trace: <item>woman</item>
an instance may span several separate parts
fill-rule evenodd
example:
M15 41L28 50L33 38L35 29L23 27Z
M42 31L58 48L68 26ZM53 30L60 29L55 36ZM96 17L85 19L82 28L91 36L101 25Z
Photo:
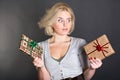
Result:
M46 15L43 17L39 23L41 28L42 27L45 28L45 31L47 35L51 36L52 37L48 39L39 43L39 45L43 47L43 51L42 58L35 58L33 62L33 63L37 68L38 66L38 75L40 80L90 80L93 76L97 68L101 67L102 63L103 62L99 59L95 58L90 58L89 60L85 57L87 57L84 53L83 47L86 43L86 41L85 40L81 38L77 38L69 36L72 31L73 31L74 27L75 17L73 12L69 5L68 5L65 3L57 3L47 11Z

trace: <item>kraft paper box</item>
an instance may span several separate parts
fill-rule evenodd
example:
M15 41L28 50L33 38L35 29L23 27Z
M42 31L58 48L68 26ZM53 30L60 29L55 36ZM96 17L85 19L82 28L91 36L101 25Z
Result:
M105 34L101 36L95 40L91 41L91 42L84 46L85 51L89 58L94 58L94 57L98 58L102 60L111 55L115 53L115 52L111 45L109 40L108 39L108 38Z
M22 34L22 39L21 37L20 45L19 49L33 58L37 57L41 57L42 51L43 51L42 47L41 47L37 44L38 43L34 41L28 37L26 35Z

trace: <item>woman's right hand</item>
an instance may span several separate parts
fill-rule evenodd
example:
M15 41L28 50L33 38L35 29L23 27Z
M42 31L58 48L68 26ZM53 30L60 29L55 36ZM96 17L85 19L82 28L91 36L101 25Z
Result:
M44 67L44 60L43 62L42 58L41 58L35 57L37 58L34 58L33 62L34 66L38 67L36 68L40 68Z
M38 73L39 80L51 80L51 77L44 64L44 62L42 58L41 58L38 57L34 58L33 62L34 66L36 66Z

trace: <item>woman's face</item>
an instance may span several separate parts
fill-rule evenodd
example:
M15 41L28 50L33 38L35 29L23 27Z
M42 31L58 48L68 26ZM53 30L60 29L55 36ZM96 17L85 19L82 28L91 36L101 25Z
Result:
M65 11L59 11L56 16L57 17L54 23L53 24L54 33L61 35L68 35L71 29L72 23L71 16L69 12Z

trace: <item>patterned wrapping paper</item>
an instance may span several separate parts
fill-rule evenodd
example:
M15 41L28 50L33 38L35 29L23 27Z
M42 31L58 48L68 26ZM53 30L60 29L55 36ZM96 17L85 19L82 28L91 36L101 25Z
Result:
M22 39L21 37L20 45L19 49L33 58L38 57L42 58L41 57L41 55L43 51L42 47L41 47L37 44L38 43L34 41L28 37L26 35L22 34Z
M85 51L89 58L92 58L90 57L94 58L94 57L98 58L102 60L109 56L114 54L115 52L111 45L109 40L108 39L107 35L104 34L95 40L91 41L91 42L84 46Z

